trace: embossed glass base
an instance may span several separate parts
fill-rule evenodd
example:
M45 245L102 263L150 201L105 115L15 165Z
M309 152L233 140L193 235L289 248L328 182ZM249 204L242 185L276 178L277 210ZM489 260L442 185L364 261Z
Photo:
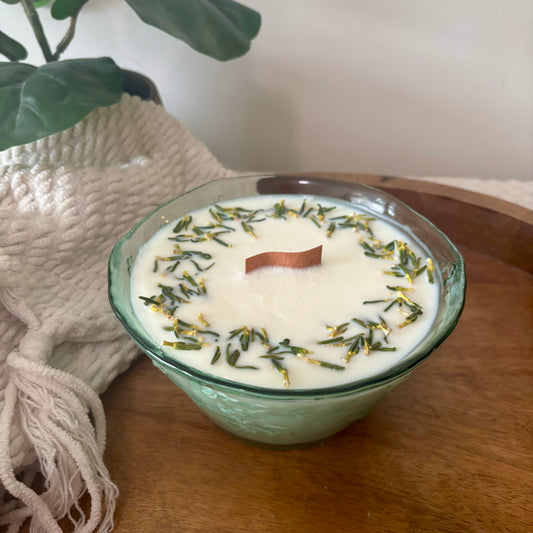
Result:
M408 373L388 383L354 393L342 393L337 395L302 397L275 397L220 387L183 376L172 368L154 361L155 365L188 395L207 417L224 430L242 440L259 446L286 449L319 443L361 418L395 386L408 377Z

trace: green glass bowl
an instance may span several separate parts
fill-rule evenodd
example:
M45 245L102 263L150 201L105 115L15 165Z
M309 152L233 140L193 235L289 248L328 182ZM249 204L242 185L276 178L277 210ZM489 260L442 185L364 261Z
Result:
M389 194L361 184L307 177L260 175L220 179L196 188L161 206L138 223L113 249L109 263L109 297L113 310L131 337L156 366L187 394L208 417L226 431L249 442L276 448L293 447L322 441L365 415L377 402L402 381L444 341L454 328L463 309L466 284L464 262L459 252L446 236L426 219ZM264 194L304 194L328 197L350 202L355 210L362 209L379 218L383 218L409 235L434 260L435 278L439 285L438 309L433 326L422 341L405 357L385 371L373 376L349 383L326 388L300 389L271 389L237 383L201 372L169 357L147 333L133 311L130 296L130 272L140 247L146 242L168 221L172 221L195 209L225 200Z

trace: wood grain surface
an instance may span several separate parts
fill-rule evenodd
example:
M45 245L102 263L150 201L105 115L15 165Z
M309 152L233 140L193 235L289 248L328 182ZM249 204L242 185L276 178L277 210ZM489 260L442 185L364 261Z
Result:
M388 190L431 220L457 244L465 259L467 274L466 306L458 325L446 342L367 416L320 445L304 449L275 451L249 446L222 432L195 407L190 399L143 356L102 395L108 423L108 440L105 461L120 492L115 518L116 533L301 533L494 532L531 533L533 522L533 211L497 199L427 182L369 175L327 174L333 178L366 183Z
M434 184L414 184L399 178L352 175L333 175L337 178L366 182L391 191L442 228L459 247L465 258L468 284L466 306L458 326L446 342L402 384L364 418L319 446L299 450L273 451L249 446L226 434L205 418L189 399L143 356L103 395L108 423L107 465L121 493L116 514L116 532L312 533L348 532L533 532L533 406L533 261L531 212L512 204ZM524 258L513 257L522 251Z

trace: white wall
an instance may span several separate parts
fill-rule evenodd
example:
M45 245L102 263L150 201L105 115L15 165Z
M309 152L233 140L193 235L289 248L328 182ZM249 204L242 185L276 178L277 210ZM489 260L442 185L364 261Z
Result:
M228 166L242 170L327 170L405 175L437 175L533 180L533 1L524 0L241 0L262 13L263 26L248 56L223 64L194 52L184 44L142 23L123 0L92 0L82 11L77 37L64 58L109 55L122 67L138 70L150 76L158 85L167 110L186 124ZM0 3L0 27L28 42L32 37L20 7ZM64 24L45 22L56 43L62 33ZM42 57L34 45L28 62L42 63Z

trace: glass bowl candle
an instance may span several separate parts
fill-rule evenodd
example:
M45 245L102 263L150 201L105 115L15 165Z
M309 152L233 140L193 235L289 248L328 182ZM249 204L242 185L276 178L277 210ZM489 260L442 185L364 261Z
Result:
M114 248L109 261L109 298L114 311L133 340L172 381L185 391L206 415L225 430L246 441L274 447L288 447L322 441L364 415L439 346L454 328L464 305L465 285L464 263L457 249L435 226L391 195L360 184L306 177L248 176L212 181L161 206L136 225Z

